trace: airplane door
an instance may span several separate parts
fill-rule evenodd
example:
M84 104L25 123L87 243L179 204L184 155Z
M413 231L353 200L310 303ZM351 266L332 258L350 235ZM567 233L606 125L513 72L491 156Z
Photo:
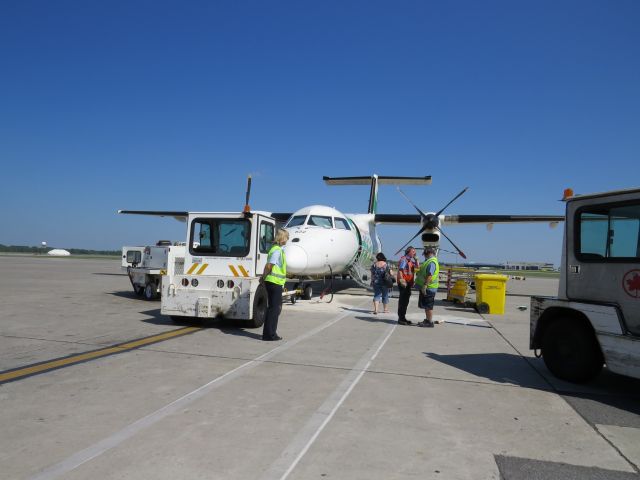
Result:
M257 238L255 268L256 276L261 276L267 263L268 253L274 243L275 235L275 220L259 215L258 216L258 233Z

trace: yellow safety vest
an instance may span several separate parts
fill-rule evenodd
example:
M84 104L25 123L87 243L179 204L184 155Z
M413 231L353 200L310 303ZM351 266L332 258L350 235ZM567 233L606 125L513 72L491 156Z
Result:
M286 281L286 260L284 250L278 245L273 245L269 251L268 256L269 258L273 251L278 249L281 251L282 267L275 264L273 264L270 274L265 277L265 281L273 283L277 285L283 286Z
M432 280L427 286L427 288L432 289L437 289L439 286L439 263L436 257L429 257L420 267L416 276L415 284L420 288L424 286L426 279L427 275L427 271L429 264L434 263L435 265L435 270L432 276Z

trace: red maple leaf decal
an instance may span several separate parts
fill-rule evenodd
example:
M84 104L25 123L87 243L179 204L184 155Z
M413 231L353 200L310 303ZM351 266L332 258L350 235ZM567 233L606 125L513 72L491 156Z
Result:
M633 291L637 292L640 291L640 275L638 274L634 274L632 278L626 280L628 289L630 292Z

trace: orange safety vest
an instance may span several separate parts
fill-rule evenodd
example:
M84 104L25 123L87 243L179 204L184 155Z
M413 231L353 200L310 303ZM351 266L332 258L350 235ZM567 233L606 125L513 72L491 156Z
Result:
M403 259L407 260L405 268L399 269L398 273L399 277L401 275L403 279L408 283L406 284L412 284L414 280L414 273L419 267L418 259L413 258L413 259L403 256L400 259L399 266Z

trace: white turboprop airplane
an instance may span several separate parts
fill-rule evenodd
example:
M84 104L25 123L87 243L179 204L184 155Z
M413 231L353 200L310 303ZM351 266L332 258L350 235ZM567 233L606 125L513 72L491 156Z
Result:
M432 246L439 248L441 234L448 240L462 257L467 257L442 230L441 226L455 224L485 224L525 222L548 222L552 227L564 220L564 216L542 215L443 215L443 211L465 192L466 188L457 195L444 207L437 212L424 212L414 205L398 187L400 192L418 212L418 214L380 214L376 212L377 206L378 184L407 185L431 184L431 177L397 177L373 175L369 177L323 177L327 185L370 185L369 208L366 214L344 214L334 208L320 205L305 207L291 214L272 213L277 220L287 219L284 227L289 233L289 242L284 246L288 272L299 277L335 274L347 274L363 286L368 286L370 268L376 253L383 250L375 228L379 224L412 225L423 225L417 234L395 254L400 252L420 234L423 247Z
M288 274L300 278L341 274L350 276L362 286L369 286L369 273L375 254L383 250L376 229L377 224L410 225L421 225L421 229L407 244L420 234L423 246L434 246L439 249L440 233L450 242L462 257L467 258L441 229L441 225L460 224L484 224L526 222L548 222L553 226L564 220L564 216L544 215L443 215L443 211L465 192L466 188L437 212L423 212L411 202L400 189L400 192L418 212L418 214L377 214L378 184L409 185L431 184L431 177L403 177L374 175L361 177L323 177L327 185L370 185L368 213L356 214L345 214L332 207L320 205L313 205L302 208L293 213L270 213L289 233L289 240L284 247ZM188 212L159 212L122 210L118 213L170 216L182 221L186 220ZM246 203L248 208L251 181L249 177Z

